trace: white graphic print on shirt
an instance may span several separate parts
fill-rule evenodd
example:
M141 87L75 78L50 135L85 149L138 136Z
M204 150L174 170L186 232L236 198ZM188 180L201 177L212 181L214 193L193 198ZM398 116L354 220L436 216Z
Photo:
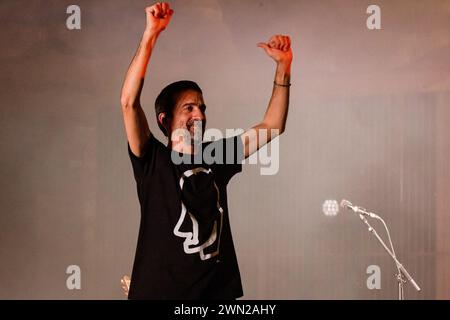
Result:
M188 254L199 253L201 260L207 260L219 254L220 240L223 218L223 210L220 205L219 200L219 190L215 182L213 182L217 197L216 204L218 212L217 216L215 219L213 227L208 239L201 244L199 244L200 225L199 225L198 221L192 213L187 211L185 204L181 200L181 212L180 217L173 231L176 236L186 239L183 244L184 253ZM211 169L206 169L202 167L198 167L191 170L188 170L183 173L179 181L180 189L183 190L185 179L200 173L212 174ZM191 224L192 231L188 231L186 232L180 230L187 215L189 216ZM205 249L216 243L217 240L216 250L209 253L205 253Z

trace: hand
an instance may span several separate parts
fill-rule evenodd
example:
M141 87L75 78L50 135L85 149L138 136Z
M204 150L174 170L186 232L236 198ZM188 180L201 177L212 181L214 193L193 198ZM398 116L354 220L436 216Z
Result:
M131 280L129 276L127 275L126 275L122 277L121 281L121 285L125 295L128 296L130 284Z
M170 7L168 3L161 3L159 2L149 7L145 7L146 15L146 31L159 33L165 29L169 23L174 12Z
M292 61L293 57L290 38L289 36L279 35L274 35L269 39L268 43L258 43L257 47L263 48L267 54L279 64L284 64L289 65Z

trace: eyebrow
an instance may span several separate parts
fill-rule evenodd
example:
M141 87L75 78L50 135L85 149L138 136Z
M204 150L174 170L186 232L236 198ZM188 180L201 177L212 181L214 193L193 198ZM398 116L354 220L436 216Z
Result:
M202 103L198 105L196 102L186 102L188 103L184 103L181 107L184 107L190 105L196 105L200 107L206 107L205 103Z

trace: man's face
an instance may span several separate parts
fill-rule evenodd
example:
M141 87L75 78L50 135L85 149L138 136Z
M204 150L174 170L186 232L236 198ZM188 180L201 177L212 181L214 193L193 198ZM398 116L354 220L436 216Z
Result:
M169 138L176 129L182 129L187 130L190 134L192 141L195 140L202 139L205 130L206 120L205 112L206 108L201 94L193 90L188 90L181 93L178 98L175 108L173 110L172 118L169 119Z

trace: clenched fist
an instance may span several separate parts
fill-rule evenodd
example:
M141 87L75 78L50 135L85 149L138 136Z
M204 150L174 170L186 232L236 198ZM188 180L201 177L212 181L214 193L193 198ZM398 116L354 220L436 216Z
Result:
M161 3L159 2L149 7L145 7L146 15L146 24L147 22L146 29L147 31L159 33L165 29L169 23L172 16L174 12L170 7L168 3Z
M279 35L274 35L269 39L268 43L258 43L258 47L263 48L268 55L272 58L278 63L286 64L290 64L292 60L293 56L291 46L291 41L289 36Z

